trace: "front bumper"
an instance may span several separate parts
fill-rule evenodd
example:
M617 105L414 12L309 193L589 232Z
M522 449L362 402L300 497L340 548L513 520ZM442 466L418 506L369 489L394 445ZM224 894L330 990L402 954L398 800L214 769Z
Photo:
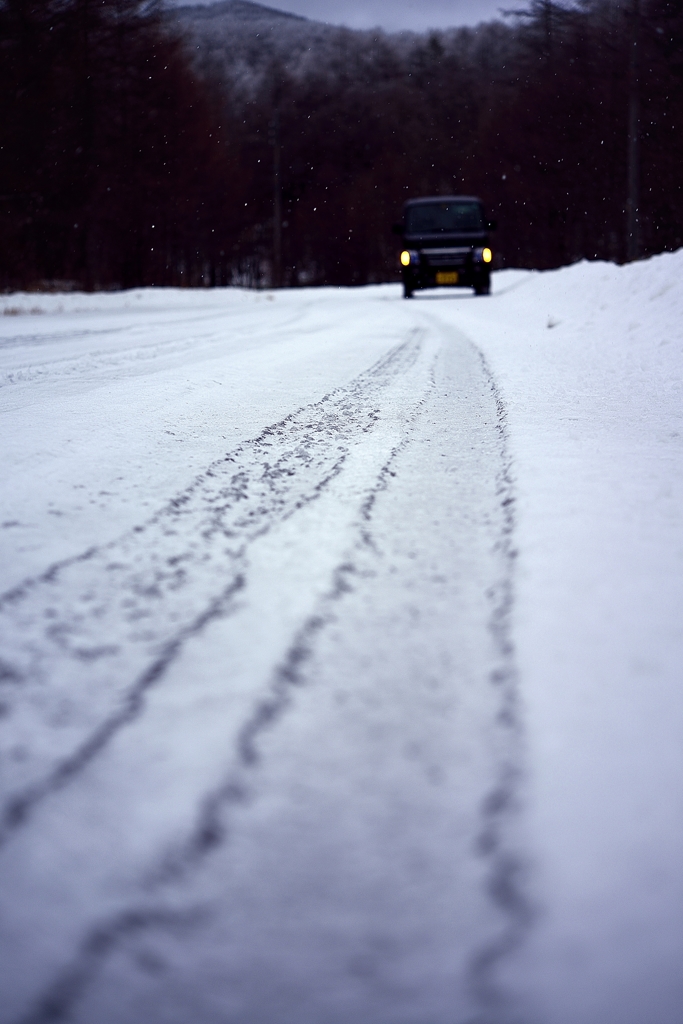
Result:
M411 262L402 268L403 281L413 289L440 287L479 287L490 279L490 265L483 262L480 254L473 246L453 248L434 248L411 251Z

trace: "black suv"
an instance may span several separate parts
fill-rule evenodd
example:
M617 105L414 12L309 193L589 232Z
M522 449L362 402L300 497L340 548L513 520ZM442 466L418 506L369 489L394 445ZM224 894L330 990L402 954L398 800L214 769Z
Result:
M476 295L488 295L490 291L490 272L493 258L488 233L496 224L487 220L482 203L478 198L470 196L441 196L411 199L405 203L403 222L395 225L393 231L403 237L404 247L400 255L405 298L410 298L417 289L445 286L473 287Z

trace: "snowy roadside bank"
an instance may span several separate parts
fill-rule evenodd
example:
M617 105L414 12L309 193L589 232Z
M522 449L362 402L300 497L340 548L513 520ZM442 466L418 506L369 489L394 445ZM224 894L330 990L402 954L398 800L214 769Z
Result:
M585 263L551 273L506 272L496 277L496 296L489 304L471 303L432 303L480 346L490 363L506 404L515 489L518 557L514 630L529 748L531 819L543 905L524 959L535 991L544 990L546 1021L675 1024L683 1000L683 642L683 250L624 267Z

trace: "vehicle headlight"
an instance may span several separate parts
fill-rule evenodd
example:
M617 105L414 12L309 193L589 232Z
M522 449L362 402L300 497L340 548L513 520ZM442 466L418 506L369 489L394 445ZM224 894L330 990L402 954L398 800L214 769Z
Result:
M400 255L400 260L401 264L405 267L409 266L411 259L411 254L408 250L403 250Z
M482 251L482 258L483 262L488 264L492 262L492 250L488 247L484 247Z

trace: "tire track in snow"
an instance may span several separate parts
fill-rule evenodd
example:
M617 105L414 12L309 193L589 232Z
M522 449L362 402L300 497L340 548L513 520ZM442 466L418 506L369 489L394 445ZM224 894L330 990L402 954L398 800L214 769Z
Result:
M377 553L372 534L372 511L379 494L390 485L397 457L407 442L395 447L361 506L358 518L356 543L334 571L329 591L293 638L284 661L275 670L267 694L258 701L240 729L232 769L221 785L203 798L193 826L185 842L162 857L145 879L146 899L97 923L87 931L70 965L58 976L19 1024L46 1024L50 1021L69 1019L110 956L138 941L142 934L176 930L179 921L190 927L210 910L183 888L181 898L188 904L179 910L174 885L180 881L189 882L211 854L230 841L231 810L252 801L257 796L252 771L260 763L259 739L285 716L296 690L310 683L309 665L323 631L335 620L339 603L359 585ZM517 685L510 622L513 601L514 531L514 498L508 451L505 409L485 360L479 358L496 406L499 461L496 490L502 524L496 544L502 571L487 593L490 609L489 627L499 656L488 680L498 694L498 722L500 761L497 781L482 803L476 855L489 863L486 898L499 910L502 924L496 937L472 952L469 968L469 984L480 1013L467 1024L529 1024L529 1019L499 979L500 964L523 943L533 918L527 890L526 867L514 834L521 809L519 793L523 780L520 764L521 727L517 701Z
M481 828L477 842L477 853L489 863L487 890L490 900L500 911L506 924L499 936L474 952L470 960L469 975L471 989L484 1014L481 1024L530 1024L526 1009L521 1010L499 979L499 969L504 961L524 944L535 917L529 886L529 864L521 852L523 845L517 835L522 808L521 792L524 784L522 761L523 728L519 704L519 682L516 669L511 620L514 602L514 571L517 552L514 546L515 518L515 498L508 438L507 411L494 377L483 353L476 349L483 373L495 402L499 455L496 489L502 515L502 528L497 544L502 564L501 577L487 593L492 609L488 626L500 659L490 676L490 682L500 693L498 720L503 739L497 783L484 801L481 810Z
M24 384L38 384L64 379L77 379L85 374L90 378L137 370L147 364L179 356L191 350L196 354L198 346L208 351L221 342L225 331L225 317L227 313L241 314L244 308L238 307L231 310L214 310L202 314L194 313L173 317L174 336L165 340L145 341L150 327L140 328L129 324L110 328L81 330L65 329L58 332L31 335L21 334L0 339L0 353L25 352L27 347L45 351L44 362L37 361L37 356L29 362L0 369L0 390ZM50 347L56 342L90 340L99 336L125 338L126 344L113 350L102 348L86 353L50 358ZM292 332L305 314L300 310L280 310L280 323L271 324L269 329L276 332ZM238 326L241 344L262 333L263 327L249 327L242 320ZM178 333L185 323L190 332L178 337ZM219 316L221 321L219 330L216 323ZM80 315L78 311L66 315Z
M334 620L336 605L355 589L354 581L362 577L361 560L376 555L376 547L369 528L372 516L372 509L379 494L387 488L394 473L392 467L398 455L409 441L405 440L392 450L377 479L361 505L357 527L357 540L348 557L334 569L330 588L321 600L316 610L304 623L293 638L283 662L275 669L267 694L257 702L252 712L239 730L233 769L221 785L202 800L195 825L183 846L167 854L149 876L148 883L152 888L176 879L198 865L204 856L227 839L228 827L224 819L231 805L242 803L250 796L248 774L259 762L258 741L262 734L274 727L289 707L293 690L307 684L306 665L314 653L317 636Z
M127 939L153 928L161 928L175 932L187 931L207 916L203 907L179 911L153 906L124 910L101 927L93 929L81 947L79 958L69 970L65 971L39 1002L36 1007L20 1020L17 1024L47 1024L68 1019L68 1015L91 978L95 976L102 963Z
M226 779L202 800L194 824L182 846L164 854L142 882L150 897L145 902L119 911L90 928L82 940L72 962L39 997L27 1014L15 1024L47 1024L68 1019L108 958L128 942L148 931L189 929L210 917L210 908L199 902L178 908L169 897L169 887L199 869L206 858L229 840L229 811L255 796L249 775L259 763L258 741L261 735L275 726L287 711L293 690L307 684L306 664L314 653L316 638L334 620L336 604L354 589L354 579L363 574L357 561L377 553L370 529L373 507L379 494L389 486L396 457L408 442L404 440L391 451L374 485L366 494L359 511L357 539L349 557L334 570L330 589L322 598L317 609L297 631L281 664L275 668L267 694L258 700L239 731L233 767Z
M316 498L342 470L353 439L371 431L382 415L382 404L394 383L402 384L421 354L421 339L415 331L410 340L398 346L345 387L292 414L215 463L149 521L104 546L58 564L0 597L0 683L5 711L0 730L6 734L4 763L5 795L0 825L0 846L30 817L32 811L51 792L69 783L114 735L143 711L145 691L158 683L187 640L214 618L232 613L244 585L249 543Z

